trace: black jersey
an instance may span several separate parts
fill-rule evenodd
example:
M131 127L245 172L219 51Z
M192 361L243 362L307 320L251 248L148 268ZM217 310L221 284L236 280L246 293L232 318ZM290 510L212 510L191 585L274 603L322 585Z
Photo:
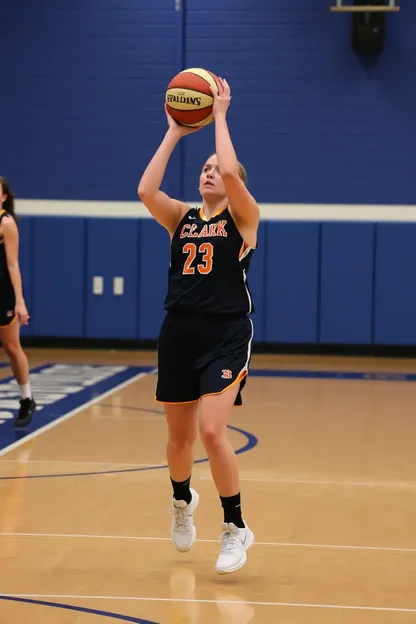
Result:
M10 278L7 263L6 252L4 242L0 235L0 280L5 281L10 281ZM6 211L0 208L0 225L2 222L3 218L7 216L12 216Z
M3 239L0 236L0 327L4 327L10 324L15 318L14 310L15 308L15 295L8 268L7 263L6 251ZM5 216L11 216L10 214L0 208L0 224Z
M182 312L200 314L229 314L244 315L254 311L253 305L247 282L247 272L254 249L245 243L237 228L227 207L207 219L201 209L192 208L186 213L176 229L171 244L171 253L168 291L165 301L165 309L170 312Z

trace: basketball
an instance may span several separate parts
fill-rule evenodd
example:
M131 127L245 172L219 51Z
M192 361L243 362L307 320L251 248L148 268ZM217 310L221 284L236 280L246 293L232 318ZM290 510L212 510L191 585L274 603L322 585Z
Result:
M175 121L182 125L190 127L196 127L205 126L211 123L214 119L212 110L214 102L210 88L211 86L218 94L218 79L216 75L207 70L199 68L191 68L182 71L173 78L167 87L165 99L168 111Z

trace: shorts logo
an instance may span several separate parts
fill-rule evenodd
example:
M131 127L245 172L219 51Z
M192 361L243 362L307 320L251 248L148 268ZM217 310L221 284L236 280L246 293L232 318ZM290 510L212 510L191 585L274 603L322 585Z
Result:
M13 316L13 311L11 310L9 311L7 311L7 317L9 317Z
M222 373L221 377L224 379L232 379L232 372L230 370L226 369L224 369L223 371L222 369Z

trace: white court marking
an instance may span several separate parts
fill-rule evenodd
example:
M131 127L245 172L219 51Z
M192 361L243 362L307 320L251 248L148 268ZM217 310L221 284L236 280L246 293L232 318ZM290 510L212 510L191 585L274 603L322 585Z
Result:
M416 608L409 608L349 605L325 604L300 603L273 602L234 600L221 600L168 598L145 597L139 596L100 596L78 595L27 594L1 594L0 596L14 598L46 599L96 600L129 601L148 602L194 603L203 604L226 604L281 607L289 607L321 609L354 610L361 611L393 612L416 613Z
M260 483L288 484L291 485L307 485L330 486L360 487L367 488L372 488L411 489L416 489L416 481L346 481L324 480L316 480L270 477L249 477L239 476L240 481ZM198 478L202 481L212 481L212 477L207 475L202 475Z
M167 542L171 542L171 537L136 536L110 535L76 534L31 533L15 532L1 532L0 537L33 538L66 539L119 540L144 541ZM416 548L392 547L365 546L347 545L325 544L294 543L288 542L263 542L255 541L256 546L283 548L308 548L321 549L350 550L382 552L393 552L416 553ZM198 543L219 543L219 539L198 539Z

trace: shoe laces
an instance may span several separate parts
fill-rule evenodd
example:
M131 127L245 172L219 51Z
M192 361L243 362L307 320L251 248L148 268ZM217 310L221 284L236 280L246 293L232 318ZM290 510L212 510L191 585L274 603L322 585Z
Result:
M174 515L175 531L186 531L189 527L189 521L190 523L187 507L182 508L173 506Z
M237 541L238 537L238 530L226 529L220 536L220 541L222 541L221 553L225 554L229 554L237 550L238 550L238 545Z

